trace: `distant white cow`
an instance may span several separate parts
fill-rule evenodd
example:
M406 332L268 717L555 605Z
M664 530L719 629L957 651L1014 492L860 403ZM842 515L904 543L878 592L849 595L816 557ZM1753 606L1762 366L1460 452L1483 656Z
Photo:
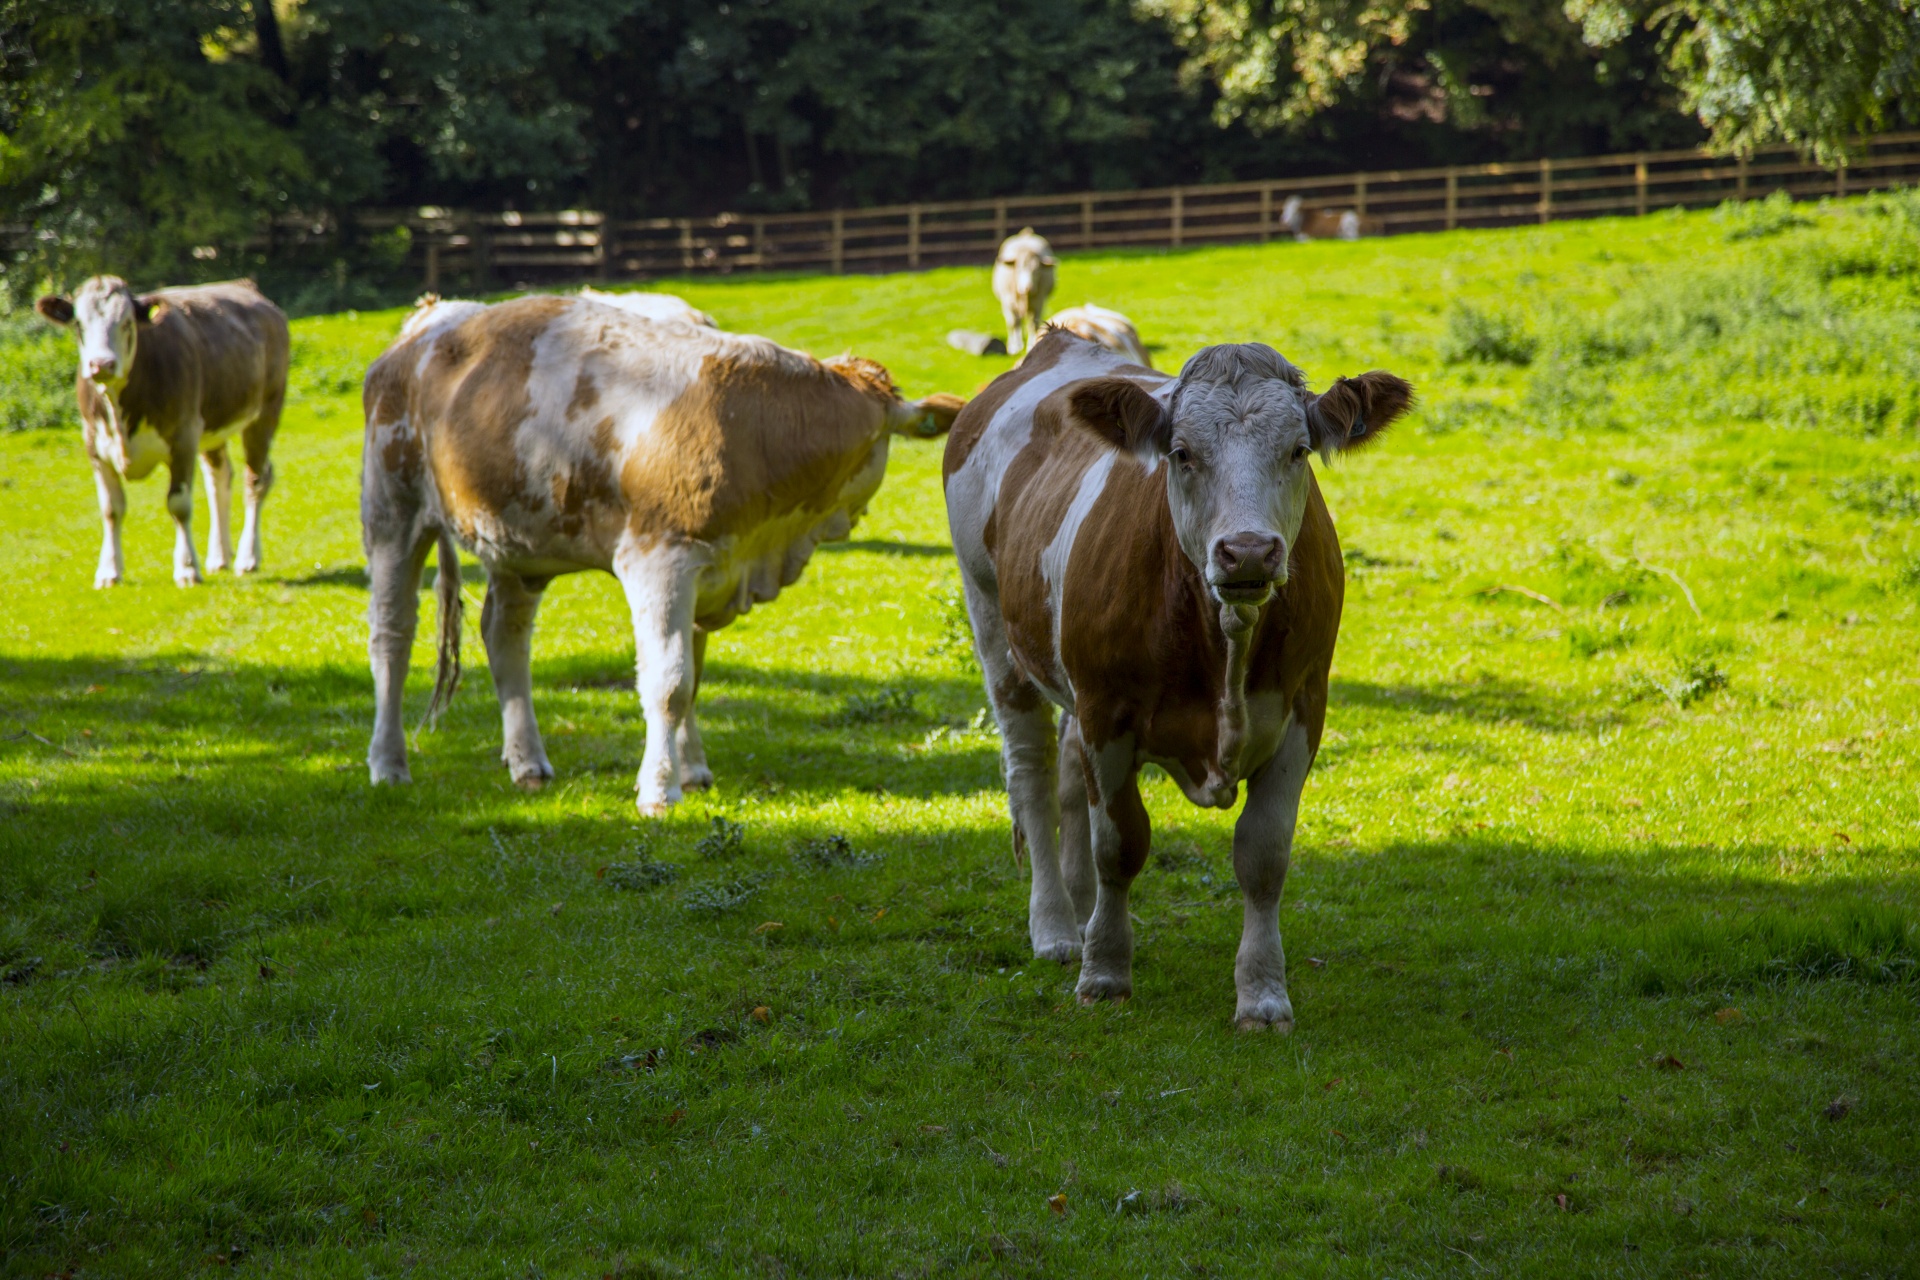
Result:
M181 587L199 584L202 570L192 542L192 471L198 458L211 511L206 569L250 573L259 567L262 551L260 509L274 478L268 452L284 405L290 353L288 324L284 315L249 279L136 295L120 276L95 276L71 296L47 295L35 305L41 316L74 332L80 345L76 389L86 449L94 471L104 534L94 585L100 589L118 584L123 576L121 530L126 504L122 480L141 480L164 462L170 471L166 505L176 524L173 580ZM231 464L225 444L238 433L245 461L245 520L236 557L230 539Z
M1297 241L1305 242L1317 239L1336 239L1353 240L1382 234L1384 229L1380 221L1350 209L1305 208L1301 196L1293 195L1284 202L1280 222L1282 227L1293 234Z
M616 293L597 290L589 286L580 289L580 296L627 312L645 319L685 323L705 328L719 328L710 315L693 307L683 299L671 294L652 292L632 292Z
M1046 305L1054 286L1056 260L1046 239L1027 227L1002 242L992 276L992 288L1001 305L1008 331L1007 351L1018 356L1034 339L1044 318Z
M1122 313L1088 303L1055 314L1046 327L1066 330L1119 354L1130 363L1149 369L1153 368L1148 352L1133 322Z

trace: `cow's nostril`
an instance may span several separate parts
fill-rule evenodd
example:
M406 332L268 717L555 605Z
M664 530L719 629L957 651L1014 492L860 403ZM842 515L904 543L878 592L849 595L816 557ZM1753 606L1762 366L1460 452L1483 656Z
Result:
M1243 532L1218 539L1213 546L1213 556L1216 567L1229 579L1257 574L1268 578L1278 570L1284 555L1282 540L1275 535L1250 532Z

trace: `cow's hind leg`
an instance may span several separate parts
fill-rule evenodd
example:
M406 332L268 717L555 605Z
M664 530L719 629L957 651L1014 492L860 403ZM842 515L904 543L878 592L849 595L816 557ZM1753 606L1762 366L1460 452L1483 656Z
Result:
M545 752L531 701L531 642L537 613L547 579L528 579L509 570L489 566L489 584L482 611L481 628L502 717L502 758L515 784L527 790L538 789L555 774Z
M646 746L636 782L638 810L647 815L659 815L682 798L686 763L681 756L682 742L697 741L697 730L689 730L696 686L698 644L693 621L695 584L701 560L693 547L657 541L647 546L627 542L616 552L614 568L627 597L636 637L636 687L646 721Z
M200 464L209 509L209 539L204 568L210 573L225 570L233 560L230 516L232 469L227 449L223 446L200 454Z
M1035 957L1065 964L1081 951L1080 930L1061 872L1058 843L1060 820L1057 791L1055 715L1039 689L1013 665L996 600L968 580L964 589L976 647L1002 740L1002 756L1016 851L1024 847L1030 860L1029 933Z
M424 560L433 540L410 529L379 541L369 538L367 548L370 585L369 618L369 656L375 687L375 722L368 753L369 777L374 784L411 782L403 716L404 691L418 619L418 595Z
M267 405L242 435L245 469L243 494L244 518L234 568L236 574L248 574L258 570L263 558L262 507L276 477L268 451L276 430L284 392L283 386L279 392L271 396Z
M1090 798L1089 821L1097 885L1093 912L1086 929L1082 970L1075 990L1082 1003L1130 997L1132 991L1131 970L1133 939L1129 910L1130 885L1147 860L1151 836L1149 821L1138 790L1133 739L1127 735L1106 743L1085 742L1083 747Z
M201 580L201 569L191 535L193 503L191 479L195 452L189 445L184 453L178 444L170 461L166 506L175 524L174 579L178 587L198 585Z
M692 635L692 651L694 668L693 689L676 734L676 747L681 785L685 789L705 789L712 786L714 778L706 758L696 719L696 704L704 668L704 660L709 633L696 627Z
M1235 965L1237 995L1236 1025L1244 1030L1292 1030L1294 1016L1287 990L1284 952L1278 925L1278 906L1290 858L1300 796L1313 754L1307 729L1297 715L1286 731L1277 754L1248 780L1247 801L1235 827L1233 845L1235 873L1243 893L1243 933Z
M1067 715L1061 723L1059 769L1060 855L1065 885L1077 920L1083 930L1091 916L1096 898L1097 876L1093 858L1084 745L1077 720Z

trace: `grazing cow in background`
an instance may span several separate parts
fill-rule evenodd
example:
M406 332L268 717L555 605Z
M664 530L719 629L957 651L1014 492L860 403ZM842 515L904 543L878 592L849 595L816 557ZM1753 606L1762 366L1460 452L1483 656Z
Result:
M1280 223L1283 228L1292 233L1297 241L1305 242L1317 239L1337 239L1351 240L1383 234L1383 225L1378 219L1365 216L1352 209L1306 209L1300 196L1294 194L1284 202Z
M1017 356L1033 342L1045 314L1046 304L1053 289L1056 260L1046 239L1027 227L1003 241L998 253L992 276L992 289L1001 306L1008 331L1007 352Z
M628 292L620 293L600 291L589 286L581 288L579 296L623 310L646 319L661 321L676 321L702 327L718 328L710 315L693 307L683 299L671 294L652 292Z
M1121 313L1089 303L1056 313L1048 323L1048 327L1066 330L1115 352L1131 363L1150 369L1152 365L1150 357L1134 323Z
M882 482L891 434L930 437L946 431L962 403L951 395L904 402L882 366L851 356L821 362L758 337L642 318L588 299L536 295L491 306L438 303L374 363L366 378L361 511L371 581L370 654L377 701L368 765L374 783L409 781L401 708L426 554L438 546L440 622L439 667L430 715L444 705L458 679L461 600L456 541L481 559L489 578L481 625L503 720L503 760L517 784L535 788L553 776L531 705L530 645L542 591L557 574L599 568L619 578L631 609L647 744L637 783L639 809L656 814L711 779L693 712L708 634L797 580L817 543L845 538Z
M1063 962L1082 954L1077 990L1083 1002L1131 995L1130 884L1147 860L1151 833L1136 781L1142 764L1158 763L1196 805L1231 808L1244 780L1248 798L1233 835L1234 869L1244 897L1243 933L1235 969L1239 1027L1292 1027L1277 913L1302 787L1321 738L1344 584L1342 552L1309 463L1373 439L1411 404L1409 384L1381 371L1340 379L1315 396L1298 369L1265 344L1228 344L1201 349L1175 378L1145 370L1094 344L1053 330L1020 368L999 377L961 412L946 446L944 472L950 524L985 684L1000 725L1015 845L1031 854L1030 937L1037 956Z
M119 276L95 276L71 296L41 296L35 307L43 317L75 332L80 347L76 389L86 450L93 467L104 533L94 586L116 586L125 574L120 533L126 506L123 480L140 480L164 462L170 470L166 507L175 521L174 581L182 587L200 583L201 571L191 536L193 466L200 463L211 513L206 569L253 573L262 560L261 507L274 479L269 452L285 399L291 345L286 317L247 280L169 289L137 296ZM238 432L245 462L244 521L237 556L230 537L231 466L226 444Z

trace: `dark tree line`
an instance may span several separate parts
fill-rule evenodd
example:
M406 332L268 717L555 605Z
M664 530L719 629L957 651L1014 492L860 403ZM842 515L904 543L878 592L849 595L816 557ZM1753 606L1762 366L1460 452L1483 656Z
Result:
M1667 6L1648 16L1613 1L1508 0L726 0L0 0L0 200L14 293L106 263L147 278L229 274L268 214L430 204L500 208L595 206L623 215L781 209L1183 182L1683 145L1705 138L1713 104L1739 97L1703 36L1713 5ZM1891 6L1875 41L1912 28L1905 0L1870 0ZM357 271L378 258L381 245L342 246Z

